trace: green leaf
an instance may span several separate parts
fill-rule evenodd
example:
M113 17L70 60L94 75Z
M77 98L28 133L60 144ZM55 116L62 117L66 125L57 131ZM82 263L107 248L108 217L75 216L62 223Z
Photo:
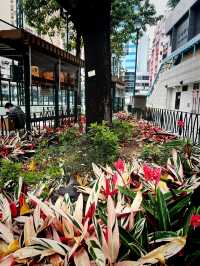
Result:
M157 231L155 232L154 232L148 235L149 242L151 242L153 239L153 241L169 238L173 237L177 237L178 236L177 232L169 231Z
M133 237L138 240L140 237L143 231L146 219L144 218L139 219L137 222L136 222L132 231L133 233Z
M156 209L158 216L158 221L160 230L164 230L165 231L170 230L171 226L170 218L168 208L166 202L162 193L158 187L157 192L157 200L156 204L157 210Z
M169 213L170 213L170 217L173 217L178 215L178 213L182 213L184 208L186 208L188 205L189 204L191 195L187 195L187 196L178 201L174 206L170 208Z
M121 227L119 227L120 238L121 242L124 247L125 249L125 247L130 251L132 256L136 256L138 258L142 255L146 254L146 251L136 239L129 233L124 229Z
M190 220L193 213L193 208L189 208L186 212L184 216L183 225L183 235L187 235L189 231L190 227Z
M128 188L124 188L126 187L119 186L118 188L121 193L122 194L129 197L129 198L134 199L135 199L136 194L137 193L132 191Z

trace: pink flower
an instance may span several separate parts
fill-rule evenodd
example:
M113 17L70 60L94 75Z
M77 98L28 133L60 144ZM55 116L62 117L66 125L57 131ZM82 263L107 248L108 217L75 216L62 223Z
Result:
M117 171L120 171L118 172L123 173L125 168L125 164L124 161L123 161L120 159L118 159L118 161L114 163L114 165Z
M177 120L177 123L178 127L183 128L184 126L184 121L182 120Z
M144 177L147 181L151 181L155 183L157 185L159 183L161 175L161 168L155 168L151 167L146 164L143 167Z
M190 222L191 226L195 229L196 227L200 227L200 215L192 215Z

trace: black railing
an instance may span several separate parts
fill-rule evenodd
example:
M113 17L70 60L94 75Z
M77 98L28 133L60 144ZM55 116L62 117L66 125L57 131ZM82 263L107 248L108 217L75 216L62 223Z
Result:
M200 114L191 113L178 111L179 110L172 110L153 108L146 108L145 110L137 109L133 109L132 112L138 119L143 119L148 121L155 125L160 127L171 133L175 134L183 138L187 138L189 139L194 143L200 144Z
M32 129L36 129L40 132L42 129L47 128L54 128L55 122L55 110L53 109L51 110L44 110L40 112L37 112L31 113L31 127ZM12 121L9 120L7 116L1 114L0 119L0 136L8 136L17 132L12 122ZM60 110L59 113L59 126L62 126L69 125L75 121L74 114L71 110Z

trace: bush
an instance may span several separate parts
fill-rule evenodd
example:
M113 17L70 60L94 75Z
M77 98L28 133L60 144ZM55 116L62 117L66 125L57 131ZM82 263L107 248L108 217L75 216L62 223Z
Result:
M168 159L170 156L173 149L175 149L181 153L184 153L184 148L187 142L186 141L182 139L178 139L178 140L171 141L167 143L164 143L161 145L157 143L153 143L144 145L140 156L143 160L150 161L160 165L164 165L166 164Z
M109 127L104 123L100 125L96 123L92 124L91 125L88 133L90 144L91 142L92 148L93 148L91 152L92 152L91 158L93 159L93 162L104 163L102 164L108 163L112 163L117 157L119 149L118 140L118 136L112 131L111 131Z
M73 127L71 128L70 128L65 132L60 135L59 138L60 143L73 142L76 140L79 135L78 129L74 127Z
M13 162L9 160L1 160L0 175L0 187L5 187L5 186L9 188L14 188L14 187L18 182L18 181L22 167L23 166L19 163Z
M129 122L117 120L114 120L113 122L112 129L113 131L117 136L120 142L123 142L128 140L131 139L132 135L133 127Z

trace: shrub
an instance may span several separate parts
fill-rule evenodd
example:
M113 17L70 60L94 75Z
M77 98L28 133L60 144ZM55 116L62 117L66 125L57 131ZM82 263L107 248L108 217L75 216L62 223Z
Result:
M73 142L76 140L79 134L78 129L74 127L71 128L70 128L65 132L63 132L59 137L59 139L60 143Z
M181 153L184 153L184 148L187 142L186 141L182 139L177 139L179 140L169 141L171 142L164 143L161 145L157 143L152 143L144 145L140 157L144 160L151 161L156 163L162 165L166 164L168 159L170 156L173 149L175 149Z
M13 162L9 160L1 160L0 175L0 187L4 187L5 186L11 188L13 188L18 182L18 181L22 167L23 166L19 163Z
M108 126L104 123L100 125L96 123L92 124L91 125L88 134L90 143L91 143L93 149L91 151L91 157L93 160L93 162L104 163L102 164L108 163L112 163L117 157L119 149L118 141L118 137L117 136L114 132L110 130Z
M112 129L113 131L117 136L121 143L122 142L129 140L132 136L133 126L129 122L117 120L114 120L113 122Z

